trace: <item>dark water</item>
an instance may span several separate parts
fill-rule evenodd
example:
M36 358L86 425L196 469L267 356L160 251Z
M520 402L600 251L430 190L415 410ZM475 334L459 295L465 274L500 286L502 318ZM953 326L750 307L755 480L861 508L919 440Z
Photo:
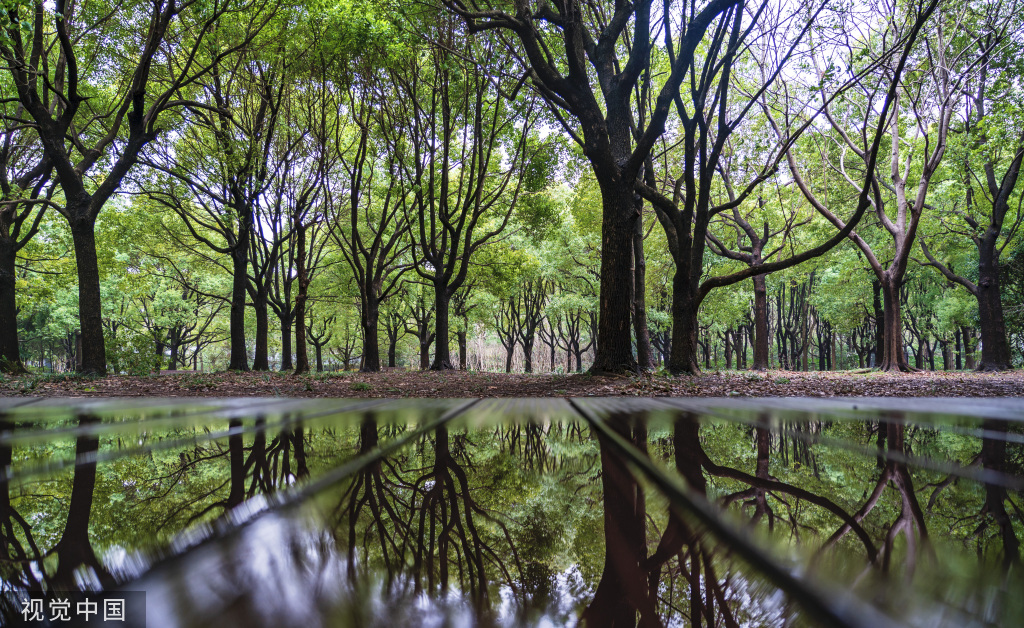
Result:
M901 626L1024 626L1020 539L1024 536L1024 403L1011 400L678 400L242 400L61 402L52 400L0 407L0 574L4 591L0 609L5 625L22 625L24 600L47 591L144 591L146 626L562 626Z

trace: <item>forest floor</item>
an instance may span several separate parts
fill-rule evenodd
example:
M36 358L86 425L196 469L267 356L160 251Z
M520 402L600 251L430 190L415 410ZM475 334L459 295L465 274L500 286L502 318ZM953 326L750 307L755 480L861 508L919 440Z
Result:
M1004 373L944 372L924 372L909 374L870 372L715 371L696 376L676 377L657 375L611 377L582 374L514 374L479 372L390 371L368 374L353 372L325 373L300 376L277 372L223 373L174 373L146 376L114 376L99 378L59 375L0 376L0 396L26 396L117 397L158 396L258 397L262 396L394 398L411 397L541 397L622 396L797 396L820 397L845 396L1024 396L1024 370Z

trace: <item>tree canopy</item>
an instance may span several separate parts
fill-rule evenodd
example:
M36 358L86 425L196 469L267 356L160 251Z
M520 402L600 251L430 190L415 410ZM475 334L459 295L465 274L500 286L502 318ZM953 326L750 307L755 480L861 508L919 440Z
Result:
M1018 183L1024 152L1022 18L1019 2L881 2L854 6L826 0L713 0L701 3L445 0L418 2L371 0L308 3L164 0L146 5L13 2L0 20L2 139L0 153L0 369L107 373L179 370L439 369L694 373L712 368L1007 370L1024 362L1023 196Z

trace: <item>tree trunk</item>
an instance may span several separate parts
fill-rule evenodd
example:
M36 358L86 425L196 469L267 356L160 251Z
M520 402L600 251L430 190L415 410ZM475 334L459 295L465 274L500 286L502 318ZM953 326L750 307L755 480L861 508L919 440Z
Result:
M102 308L99 273L93 220L86 218L70 222L74 244L79 288L78 300L81 337L80 373L105 376L107 371L102 319Z
M955 331L955 369L959 371L962 369L962 357L963 355L961 337L961 330L958 326Z
M155 340L155 359L154 370L158 375L162 368L164 353L166 346L165 342L162 340Z
M467 370L467 331L458 331L457 335L459 350L459 370L463 371Z
M363 343L361 372L377 372L381 370L379 346L379 305L374 296L367 293L363 301L361 321L363 329Z
M688 273L677 268L673 281L673 297L672 306L673 312L672 347L670 353L669 371L675 374L697 374L700 370L699 364L697 335L698 331L698 305L695 301L695 296L690 289Z
M310 368L308 355L307 330L305 315L308 298L307 292L308 288L308 281L306 286L300 286L298 294L295 300L295 308L294 312L296 348L296 358L294 372L296 374L301 374L309 372Z
M633 237L633 324L637 357L637 365L640 370L645 371L651 370L654 364L646 313L646 267L642 215L638 215L634 220ZM530 360L527 356L527 372L531 372L530 367Z
M885 352L885 336L884 313L882 305L881 286L880 281L876 279L872 282L873 294L873 306L875 322L875 354L873 366L877 368L881 366Z
M20 349L17 320L16 283L16 252L13 247L0 241L0 372L15 374L26 373L27 371L20 358Z
M176 326L171 329L168 337L169 341L170 355L168 368L172 371L178 369L179 356L181 344L181 329Z
M972 328L968 327L962 327L962 338L964 354L964 365L967 370L975 370L975 348L973 345L974 332Z
M642 568L647 554L643 489L637 483L621 456L615 453L605 437L599 436L603 498L605 551L603 571L591 602L582 613L582 624L588 626L636 626L639 611L642 626L659 625L652 601L648 594L646 575ZM624 437L631 440L629 431L621 417L612 417L608 424Z
M897 278L891 273L887 271L880 281L883 300L883 330L884 349L881 353L882 361L878 368L884 371L893 371L897 370L907 372L911 371L905 355L902 332L900 293L902 278Z
M979 254L979 280L977 286L977 297L979 312L979 327L981 334L982 351L981 360L976 368L981 371L996 371L1007 370L1012 367L1011 358L1001 300L1001 290L999 280L999 264L994 252L994 241L990 247L983 244L978 246Z
M396 353L398 336L397 334L393 335L389 335L388 358L388 368L396 368Z
M232 252L232 265L233 277L229 324L230 330L230 349L229 370L248 371L248 360L245 336L245 308L247 292L248 252L247 244L248 238L247 232L244 236L239 234L240 241Z
M523 348L524 364L524 373L533 373L532 359L532 355L535 339L532 335L522 337L521 343Z
M269 334L268 297L265 289L257 289L254 300L254 307L256 314L256 331L253 366L252 371L269 371L268 338Z
M435 286L435 331L434 335L435 347L434 361L429 368L433 370L454 370L454 366L451 361L448 341L449 333L449 295L448 288Z
M621 182L616 174L600 172L595 167L595 174L601 186L602 198L602 234L598 333L596 341L595 358L592 369L595 373L637 371L637 365L632 352L631 314L633 307L630 288L633 282L633 232L632 223L639 211L639 201L634 196L631 182Z
M316 343L315 347L315 351L316 369L318 373L323 372L324 368L323 367L322 350L322 346Z
M838 356L837 351L836 333L830 324L829 329L830 342L829 349L829 370L839 370Z
M288 371L294 368L292 360L292 319L294 314L290 312L285 315L280 317L282 349L282 359L280 371Z
M296 247L297 254L296 259L298 292L295 299L295 306L294 315L296 335L296 355L295 374L301 374L309 371L309 364L307 343L306 310L310 280L308 270L306 266L306 252L307 244L306 239L307 227L301 223L301 217L296 215L295 220L298 224L296 231L297 238Z
M430 336L425 329L420 331L422 335L419 338L420 362L420 370L428 370L430 367L430 356L429 354L431 342Z

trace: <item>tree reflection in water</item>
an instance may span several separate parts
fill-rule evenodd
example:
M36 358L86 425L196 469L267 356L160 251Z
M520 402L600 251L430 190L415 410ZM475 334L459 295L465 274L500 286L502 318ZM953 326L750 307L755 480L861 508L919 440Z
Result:
M175 617L174 625L273 626L432 624L643 626L756 626L814 622L801 607L769 584L703 523L670 503L605 434L577 418L480 424L456 420L427 429L368 412L316 422L289 415L282 419L228 419L223 437L200 438L221 428L200 424L148 434L139 448L94 416L83 415L52 440L0 442L0 534L4 591L127 586L149 592L150 617ZM989 576L1003 578L1002 587L1019 582L1020 486L1024 437L1020 423L991 419L955 429L913 424L897 411L858 422L809 417L785 421L762 411L737 421L714 420L689 412L663 414L609 413L603 421L615 434L687 487L688 494L722 510L726 524L745 530L766 552L814 579L829 580L874 600L895 617L938 603L955 619L986 598ZM30 474L33 464L74 450L74 469ZM1003 599L987 612L995 625L1020 617L1017 602ZM914 597L941 580L956 596ZM0 431L16 434L27 427L7 418ZM8 619L21 610L6 596L2 611ZM914 463L922 457L948 466L923 469ZM879 446L873 453L859 450L869 438Z

